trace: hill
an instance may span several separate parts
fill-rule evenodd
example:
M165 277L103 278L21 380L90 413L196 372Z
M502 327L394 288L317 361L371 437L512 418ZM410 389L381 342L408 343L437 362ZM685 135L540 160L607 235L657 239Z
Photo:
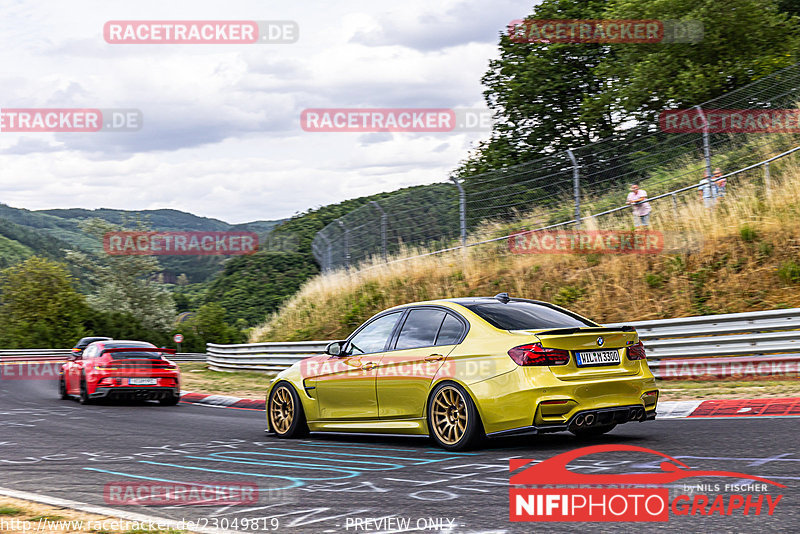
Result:
M670 203L655 203L651 229L669 234L700 237L700 246L654 254L513 254L505 241L440 255L416 258L389 264L376 262L371 268L349 273L342 270L315 277L251 335L251 341L329 339L341 339L377 311L397 304L437 298L496 294L504 290L514 296L539 299L563 305L598 321L612 322L758 310L800 306L800 261L797 256L800 231L800 165L789 159L772 163L773 189L781 194L766 195L761 173L729 181L727 196L713 209L705 208L694 190L679 199L673 210ZM595 228L631 231L630 214L586 221ZM506 223L479 228L483 236L505 235L510 226ZM528 213L529 219L543 220L545 213Z
M53 259L63 258L63 249L74 248L96 253L101 251L101 243L80 230L80 222L93 218L99 218L115 224L129 224L133 221L141 221L154 230L165 231L251 231L259 234L266 241L266 235L281 221L256 221L240 224L230 224L217 219L203 217L173 209L137 210L96 209L92 210L79 208L67 209L27 210L0 204L0 238L0 266L8 266L34 254L41 255ZM180 274L185 274L191 282L205 282L221 271L226 258L222 256L161 256L160 260L165 280L173 283Z

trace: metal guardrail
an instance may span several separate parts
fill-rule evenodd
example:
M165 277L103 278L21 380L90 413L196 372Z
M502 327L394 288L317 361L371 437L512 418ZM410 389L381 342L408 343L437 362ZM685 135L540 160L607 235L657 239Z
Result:
M65 361L67 357L71 352L71 349L0 349L0 361L4 361L8 362L15 361ZM169 356L169 359L178 362L201 362L206 361L206 353L179 353L174 355Z
M800 355L800 308L703 316L609 324L605 326L631 325L635 327L644 343L653 371L667 367L666 363L659 363L662 358L680 363L685 358L697 362L704 358L717 358L718 363L723 363L722 357L745 357L727 362L734 364L732 368L741 363L756 362L796 362L799 358L770 357L773 355ZM332 341L307 341L303 342L275 342L229 345L209 344L207 360L210 369L222 371L279 371L307 357L323 353L326 345Z
M323 353L326 346L332 341L306 341L302 342L271 342L247 344L238 344L226 345L208 343L207 361L209 369L220 371L254 371L269 372L282 370L307 357Z

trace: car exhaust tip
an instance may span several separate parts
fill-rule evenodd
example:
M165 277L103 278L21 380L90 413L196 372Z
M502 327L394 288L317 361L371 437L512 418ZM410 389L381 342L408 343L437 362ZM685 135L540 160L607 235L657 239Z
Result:
M594 424L595 420L595 415L591 413L585 416L585 422L586 426L591 426Z
M584 416L581 414L577 415L574 422L575 426L580 427L584 425Z

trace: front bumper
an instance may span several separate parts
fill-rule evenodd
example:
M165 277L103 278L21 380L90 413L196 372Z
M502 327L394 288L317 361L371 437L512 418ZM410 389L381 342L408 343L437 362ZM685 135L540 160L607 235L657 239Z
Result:
M157 400L170 399L180 395L180 388L150 386L146 387L134 386L116 386L114 387L98 387L95 392L88 396L93 399L124 400Z

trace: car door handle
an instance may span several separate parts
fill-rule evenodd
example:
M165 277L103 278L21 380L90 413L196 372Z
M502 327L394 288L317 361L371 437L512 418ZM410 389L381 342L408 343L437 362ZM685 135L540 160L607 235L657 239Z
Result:
M426 357L425 356L425 361L429 362L433 362L440 361L444 359L444 356L440 354L432 354Z
M373 362L368 362L363 365L362 369L366 371L369 371L376 368L378 366Z

